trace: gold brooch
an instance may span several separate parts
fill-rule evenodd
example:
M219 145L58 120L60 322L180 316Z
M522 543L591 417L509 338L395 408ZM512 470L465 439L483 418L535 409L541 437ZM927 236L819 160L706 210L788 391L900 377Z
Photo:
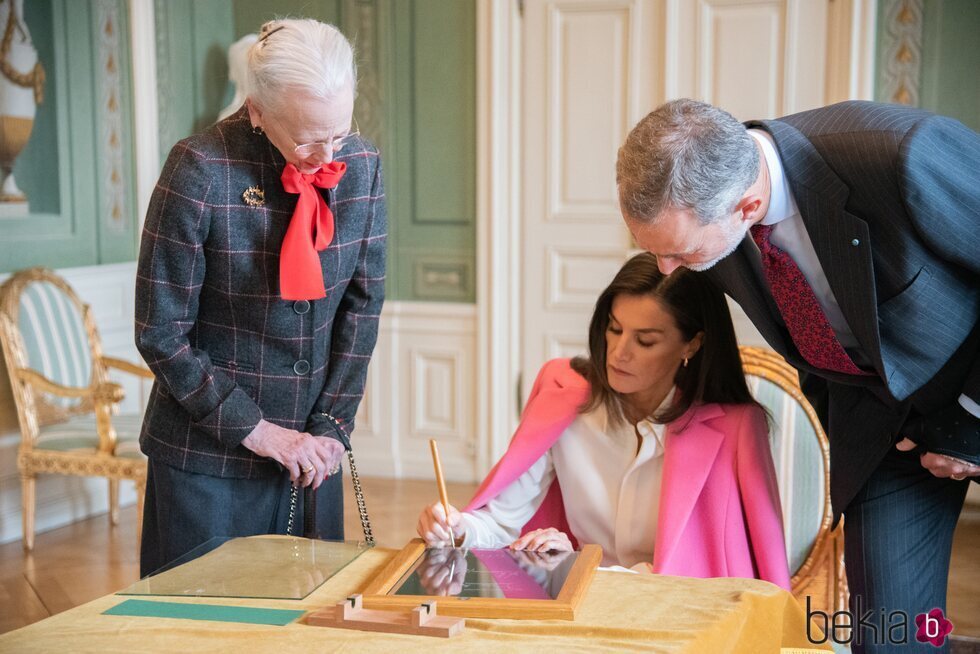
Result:
M242 196L245 203L250 206L257 207L264 206L264 191L256 186L251 186L244 191Z

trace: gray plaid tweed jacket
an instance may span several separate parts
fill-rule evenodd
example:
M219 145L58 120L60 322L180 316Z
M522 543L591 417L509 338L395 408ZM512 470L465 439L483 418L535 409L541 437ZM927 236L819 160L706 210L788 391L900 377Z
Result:
M705 273L739 303L770 345L800 371L803 387L826 427L831 445L831 492L836 515L842 512L892 446L912 409L924 417L956 401L960 393L980 401L980 138L956 120L905 107L857 101L837 104L770 121L748 122L747 127L764 129L772 135L810 238L833 293L876 376L860 377L815 370L800 355L765 284L751 267L752 248L747 237L738 250Z
M333 243L320 254L327 296L317 301L283 301L279 296L279 250L298 197L284 192L279 178L286 162L264 135L253 134L245 109L176 145L171 151L150 202L142 238L136 284L136 346L156 376L139 441L146 455L184 471L223 477L248 478L278 473L277 464L257 456L240 444L262 418L280 426L340 440L347 447L375 343L384 294L386 218L380 156L366 140L356 139L336 156L349 167L337 189L324 192L337 224ZM265 193L262 207L245 202L245 192L254 186ZM338 419L345 427L339 430L325 413Z

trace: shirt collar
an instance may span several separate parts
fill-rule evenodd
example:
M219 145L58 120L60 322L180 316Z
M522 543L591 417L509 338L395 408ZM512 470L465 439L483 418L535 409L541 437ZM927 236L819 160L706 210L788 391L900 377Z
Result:
M758 129L748 129L748 133L756 139L762 150L770 176L770 196L768 210L761 223L765 225L774 225L799 213L798 209L773 140L770 134L764 130Z
M639 434L645 439L652 436L657 442L657 450L655 456L663 452L665 435L667 425L658 423L653 420L653 416L669 407L673 400L677 386L673 386L670 390L661 404L651 415L637 423L636 429Z

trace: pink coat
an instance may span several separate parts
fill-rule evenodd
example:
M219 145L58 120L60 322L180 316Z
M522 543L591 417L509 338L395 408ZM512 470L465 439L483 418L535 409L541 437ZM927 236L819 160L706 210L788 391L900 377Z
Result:
M652 566L655 573L696 577L739 577L764 579L789 590L789 575L775 472L768 443L766 421L763 412L753 405L707 404L693 407L683 416L668 426L666 438L658 523ZM578 408L588 398L589 384L571 368L568 359L555 359L545 364L537 378L520 423L507 450L478 489L466 510L478 509L516 480L559 439L576 417ZM557 478L538 511L521 531L552 526L570 534Z

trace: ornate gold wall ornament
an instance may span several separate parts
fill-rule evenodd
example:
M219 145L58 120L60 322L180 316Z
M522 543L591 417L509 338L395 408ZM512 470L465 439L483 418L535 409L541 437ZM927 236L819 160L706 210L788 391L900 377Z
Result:
M0 42L0 203L27 203L27 198L14 181L13 170L15 161L28 142L32 131L37 107L43 100L45 73L32 42L28 28L23 18L23 0L0 0L0 25L4 25L2 38Z
M884 24L879 37L882 39L885 56L882 74L882 91L880 96L883 101L918 107L919 101L922 56L924 0L882 0Z
M260 188L256 186L251 186L244 191L242 196L245 203L250 206L257 207L264 206L265 202L264 197L264 191Z

